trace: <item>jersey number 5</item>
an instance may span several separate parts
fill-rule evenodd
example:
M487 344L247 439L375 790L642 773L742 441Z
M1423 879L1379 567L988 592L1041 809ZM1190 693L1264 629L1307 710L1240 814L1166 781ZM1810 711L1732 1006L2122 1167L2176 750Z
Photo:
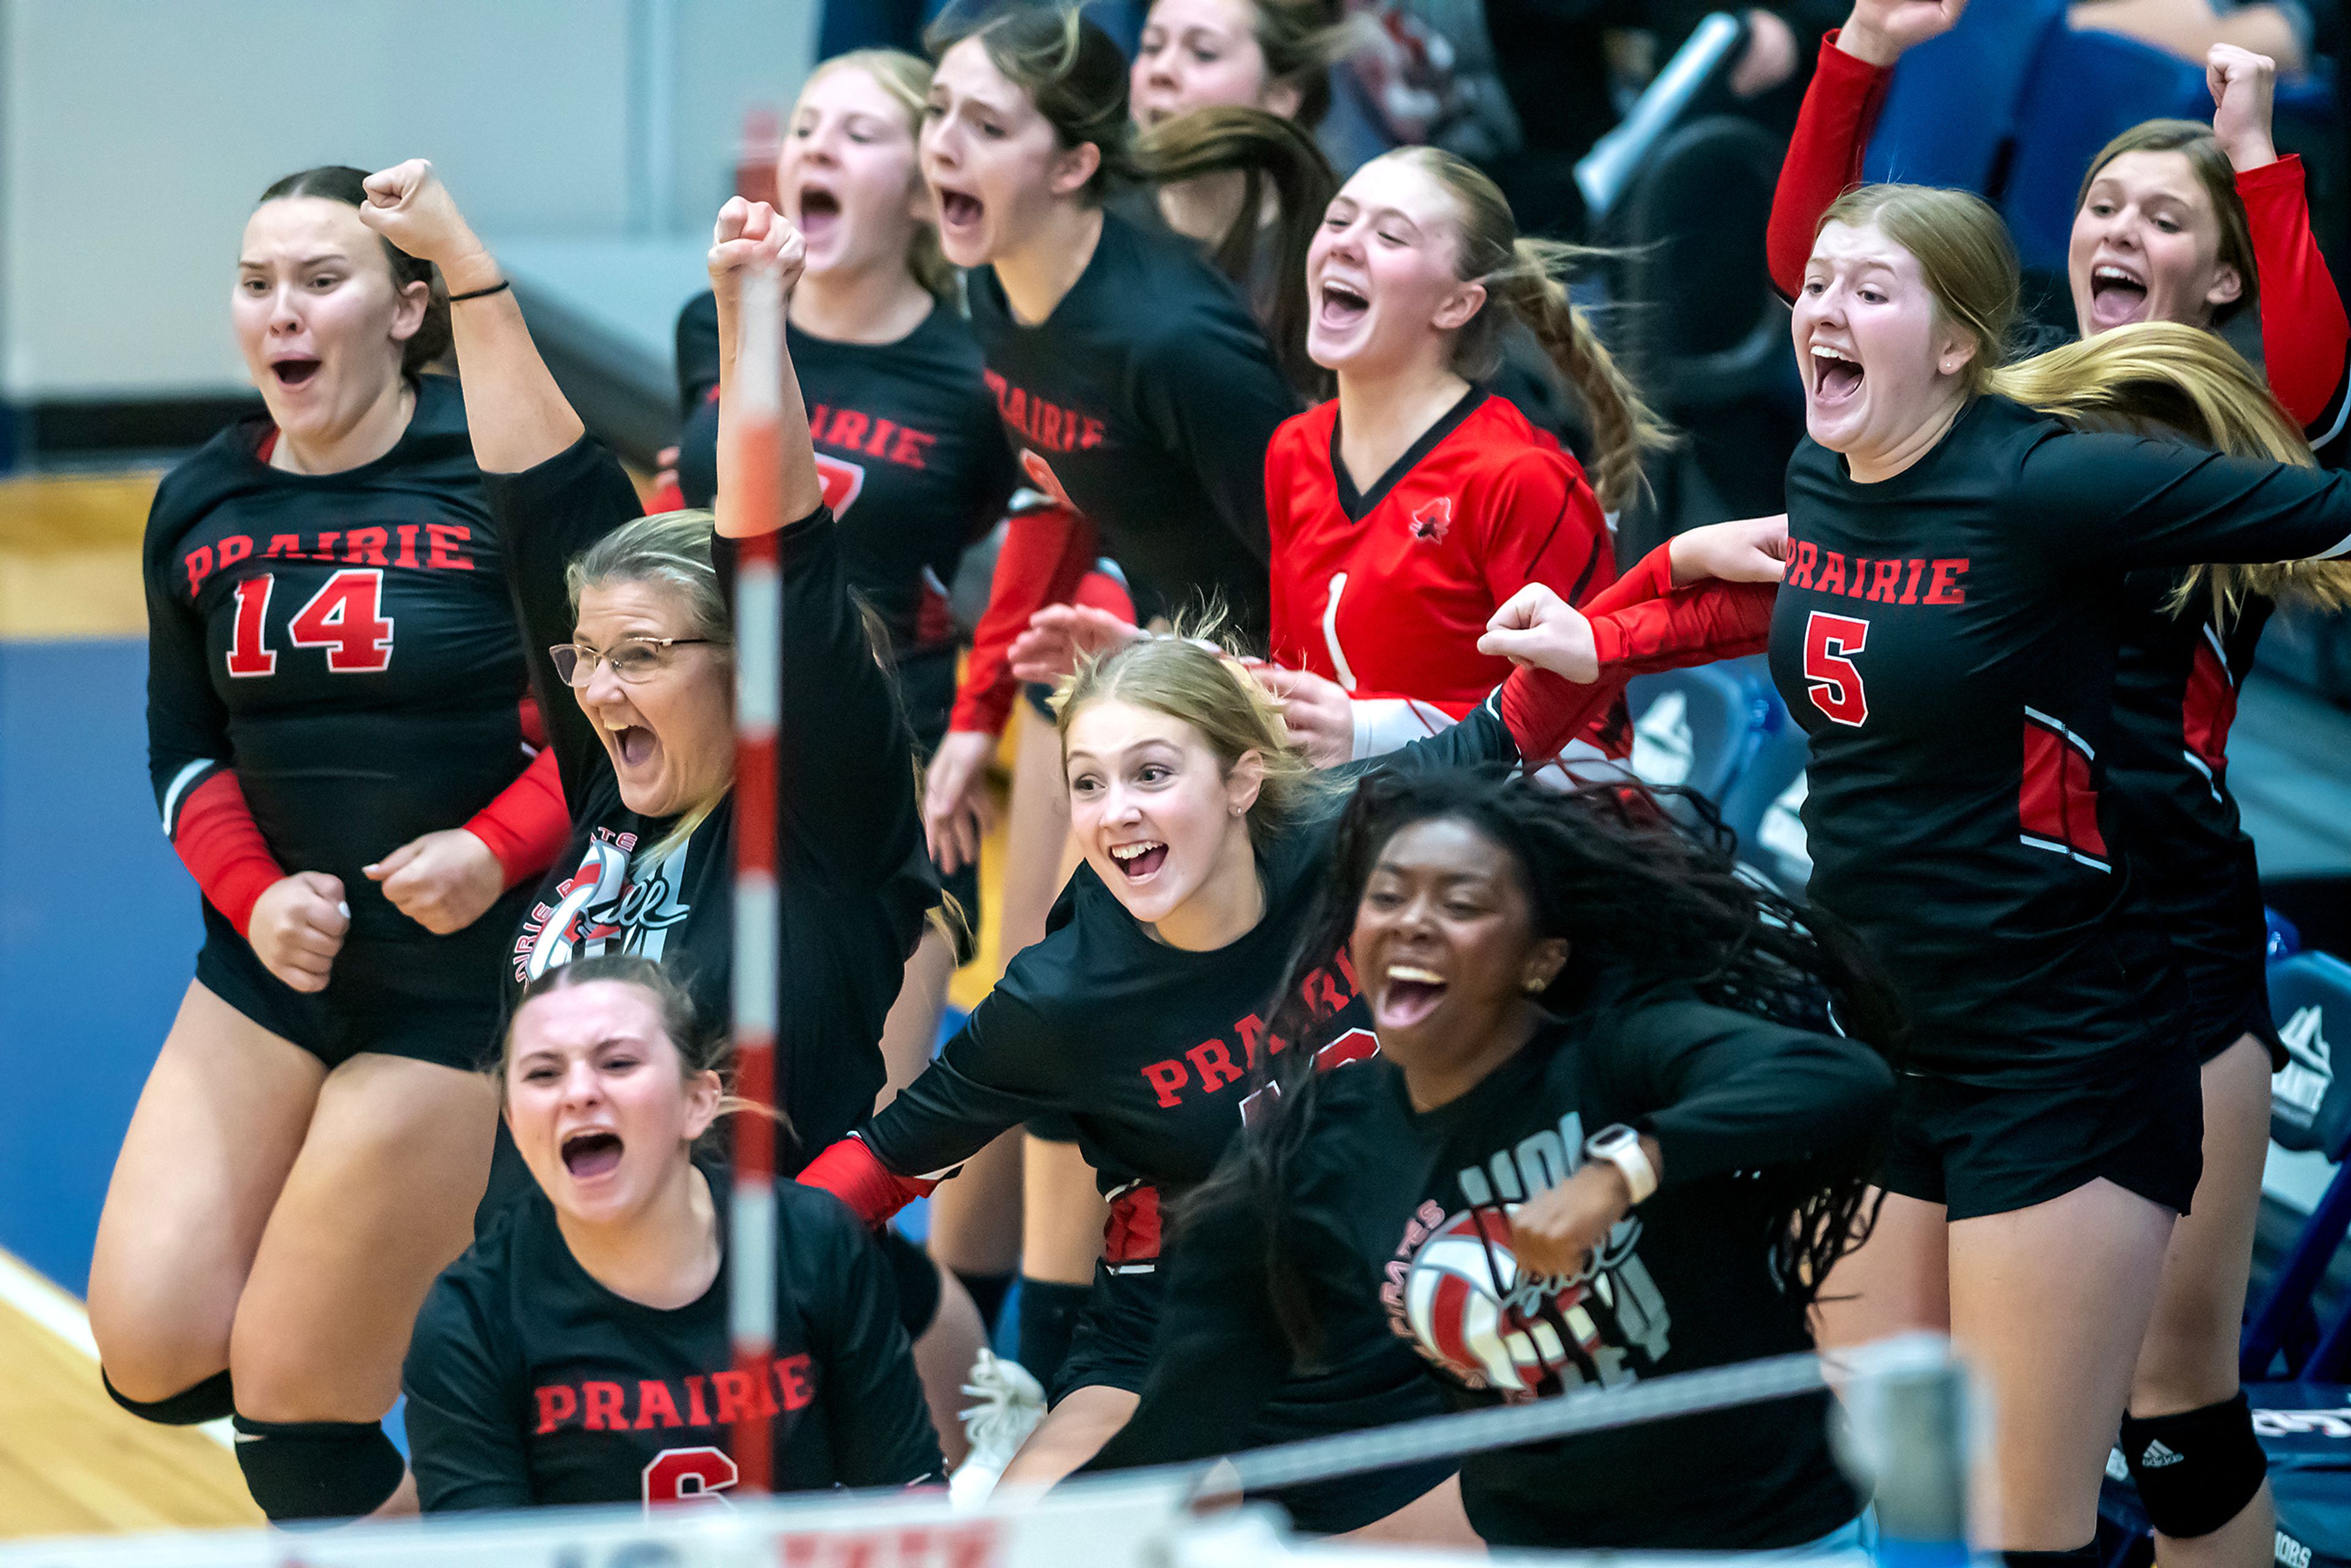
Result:
M737 1466L726 1452L713 1446L664 1449L646 1466L643 1473L643 1500L648 1506L702 1500L725 1501L717 1494L736 1485L738 1479Z
M381 673L388 668L394 639L394 623L381 613L381 570L376 568L339 570L290 620L287 628L292 646L328 649L328 669L332 673ZM277 653L266 646L265 632L267 606L274 589L274 576L266 574L237 582L233 642L225 664L231 677L267 676L275 672Z
M1865 648L1869 624L1865 620L1815 611L1808 617L1803 643L1803 671L1813 704L1831 721L1852 727L1864 725L1869 710L1861 674L1850 658Z

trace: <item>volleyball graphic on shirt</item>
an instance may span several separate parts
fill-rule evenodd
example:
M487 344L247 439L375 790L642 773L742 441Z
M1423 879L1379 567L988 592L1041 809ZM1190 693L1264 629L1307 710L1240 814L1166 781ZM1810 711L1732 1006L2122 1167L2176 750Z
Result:
M1598 1361L1604 1354L1597 1324L1582 1305L1585 1286L1550 1279L1521 1280L1510 1244L1510 1207L1475 1208L1452 1217L1420 1247L1408 1266L1405 1303L1408 1321L1420 1345L1469 1385L1515 1392L1531 1391L1553 1369L1570 1385L1582 1380L1557 1326L1563 1322L1578 1340L1584 1357Z

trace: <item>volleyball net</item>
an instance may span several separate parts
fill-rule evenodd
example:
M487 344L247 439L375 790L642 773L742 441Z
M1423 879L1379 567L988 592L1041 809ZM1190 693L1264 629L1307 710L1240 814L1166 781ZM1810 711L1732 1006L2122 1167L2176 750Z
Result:
M1321 1568L1343 1559L1423 1568L1490 1568L1490 1558L1461 1552L1351 1546L1292 1536L1273 1508L1233 1500L1243 1492L1352 1476L1426 1459L1594 1435L1645 1423L1815 1393L1830 1381L1821 1360L1804 1354L1240 1453L1216 1462L1073 1480L1041 1495L995 1495L974 1510L956 1509L941 1490L710 1500L660 1509L544 1510L500 1516L465 1516L295 1532L253 1531L32 1542L0 1547L0 1568ZM1860 1487L1876 1500L1874 1552L1647 1555L1644 1563L1793 1563L1829 1568L1956 1568L1970 1556L1964 1540L1970 1404L1963 1374L1941 1339L1893 1340L1847 1358L1836 1381L1845 1413L1841 1447ZM1511 1552L1562 1567L1621 1563L1627 1553Z

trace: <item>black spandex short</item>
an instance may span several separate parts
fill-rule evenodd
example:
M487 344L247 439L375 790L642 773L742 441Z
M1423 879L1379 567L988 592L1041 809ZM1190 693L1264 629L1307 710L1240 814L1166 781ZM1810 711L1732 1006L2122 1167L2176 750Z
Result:
M2179 1050L2139 1069L2091 1083L2024 1089L1982 1087L1922 1072L1901 1073L1890 1147L1879 1181L1886 1190L1946 1207L1950 1220L2015 1211L2053 1199L2101 1177L2184 1216L2201 1172L2202 1103L2198 1065L2191 1053Z
M331 969L329 986L319 993L298 992L266 970L244 937L207 901L204 909L207 937L195 965L195 977L206 989L256 1023L316 1056L329 1071L363 1051L427 1061L464 1071L482 1070L496 1048L500 1021L496 971L483 973L480 1001L458 1000L385 984L376 974L347 966ZM485 921L510 913L498 905Z
M1051 1396L1055 1403L1081 1386L1102 1385L1140 1394L1149 1371L1157 1327L1161 1275L1155 1271L1116 1273L1108 1263L1098 1263L1092 1296L1079 1320ZM1250 1495L1282 1506L1298 1530L1313 1534L1341 1534L1384 1518L1438 1486L1458 1470L1458 1460L1439 1460ZM1292 1419L1270 1429L1262 1418L1245 1445L1239 1433L1234 1435L1235 1448L1328 1435L1348 1428L1335 1424L1316 1429ZM1362 1424L1367 1427L1436 1412L1433 1393L1428 1408L1398 1408Z

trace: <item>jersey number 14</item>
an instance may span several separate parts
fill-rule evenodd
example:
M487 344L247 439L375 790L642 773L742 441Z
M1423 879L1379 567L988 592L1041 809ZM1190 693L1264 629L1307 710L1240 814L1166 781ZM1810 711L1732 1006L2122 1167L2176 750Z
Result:
M328 649L327 666L334 674L381 673L388 669L394 639L394 622L381 613L382 571L372 568L338 570L287 622L287 635L293 647ZM239 581L235 588L235 612L232 645L225 660L228 675L240 678L267 676L275 673L278 653L266 644L266 622L275 576L263 574Z

